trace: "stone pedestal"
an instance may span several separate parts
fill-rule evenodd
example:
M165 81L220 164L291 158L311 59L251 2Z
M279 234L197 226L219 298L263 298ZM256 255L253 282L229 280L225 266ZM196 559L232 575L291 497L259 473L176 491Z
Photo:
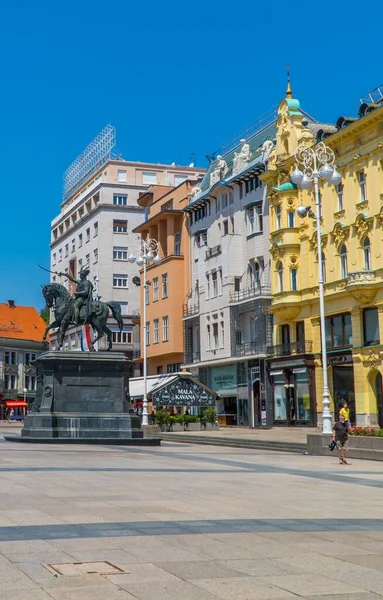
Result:
M160 440L144 437L139 417L132 410L129 393L129 372L130 362L123 353L109 352L47 352L39 356L36 361L37 369L37 384L36 399L31 413L27 416L20 436L5 436L8 441L50 443L89 443L110 444L159 445Z

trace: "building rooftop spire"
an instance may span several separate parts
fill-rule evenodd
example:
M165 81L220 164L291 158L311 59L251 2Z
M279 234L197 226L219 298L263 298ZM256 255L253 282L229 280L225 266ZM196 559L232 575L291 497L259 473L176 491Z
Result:
M288 66L286 66L287 72L287 85L286 94L286 98L293 98L292 89L291 90L290 79L290 67Z

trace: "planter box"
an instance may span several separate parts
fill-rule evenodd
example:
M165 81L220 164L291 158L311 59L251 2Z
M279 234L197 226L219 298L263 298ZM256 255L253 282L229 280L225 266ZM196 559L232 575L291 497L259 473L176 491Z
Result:
M372 460L383 461L383 438L366 436L349 436L349 447L348 456L352 458ZM311 454L337 457L337 449L331 452L328 447L332 439L332 436L328 434L307 434L307 448L309 453Z

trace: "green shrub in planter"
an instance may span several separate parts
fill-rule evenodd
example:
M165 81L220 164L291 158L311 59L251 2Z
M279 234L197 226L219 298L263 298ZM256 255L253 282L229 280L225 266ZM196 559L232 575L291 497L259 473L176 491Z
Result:
M217 421L217 414L215 409L211 407L207 408L205 408L202 414L202 420L214 426Z

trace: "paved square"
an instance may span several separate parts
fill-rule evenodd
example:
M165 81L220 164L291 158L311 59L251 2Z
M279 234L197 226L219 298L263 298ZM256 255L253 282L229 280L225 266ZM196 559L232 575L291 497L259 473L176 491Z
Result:
M297 598L337 600L373 600L383 596L383 471L381 463L354 460L352 466L338 466L336 457L329 458L233 448L166 443L160 448L135 448L90 446L34 445L7 443L0 437L0 600L264 600ZM113 566L106 570L104 562Z

